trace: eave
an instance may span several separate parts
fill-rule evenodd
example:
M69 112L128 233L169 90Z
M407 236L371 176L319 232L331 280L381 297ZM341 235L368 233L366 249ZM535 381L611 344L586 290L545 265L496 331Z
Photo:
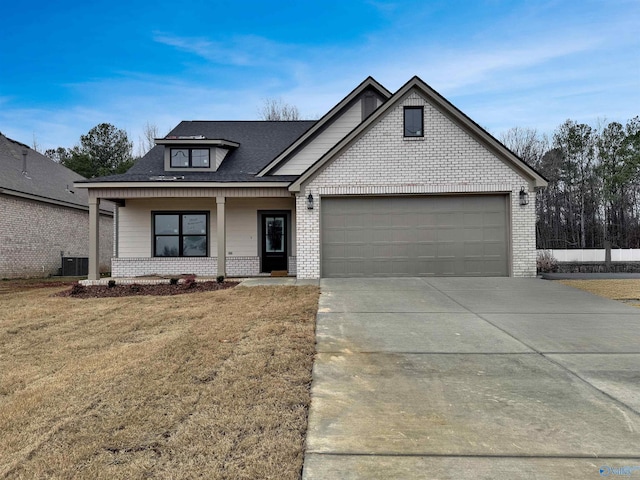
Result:
M166 145L187 146L198 145L219 146L225 148L239 148L240 143L222 139L205 139L181 138L164 138L154 139L156 145Z
M90 207L78 204L36 195L25 193L4 188L0 188L0 194L16 197L62 207L74 209L88 212L89 208ZM113 212L101 209L99 213L103 214L113 216Z
M155 182L100 182L86 183L78 182L74 183L74 188L100 189L107 188L288 188L291 182L195 182L173 181L157 181Z

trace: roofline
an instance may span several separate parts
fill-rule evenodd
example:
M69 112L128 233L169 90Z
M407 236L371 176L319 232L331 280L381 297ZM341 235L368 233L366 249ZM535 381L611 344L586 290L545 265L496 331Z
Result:
M0 188L0 194L4 194L7 195L45 203L88 212L89 208L88 206L63 201L17 191L4 188ZM113 216L113 211L100 209L101 214Z
M140 182L131 181L129 182L110 182L74 183L74 188L85 188L89 189L106 188L186 188L267 188L287 188L291 183L290 181L266 182L200 182L170 181Z
M304 133L266 166L255 175L261 178L271 170L277 166L289 155L305 142L305 141L318 132L334 118L336 114L350 103L354 99L367 88L372 87L388 99L392 96L392 93L379 83L373 77L369 76L357 86L345 97L319 120L308 130Z
M291 183L289 190L293 192L300 191L301 185L311 177L327 163L353 143L374 123L408 94L412 89L417 88L423 93L434 107L447 116L490 149L499 156L507 160L518 170L530 178L536 188L547 186L547 180L534 169L507 148L493 136L418 77L414 76L404 85L385 103L378 108L363 122L327 152L315 163L302 173L298 179Z
M236 148L240 147L240 143L235 142L223 139L199 139L177 138L160 138L154 139L155 145L214 145L223 147Z

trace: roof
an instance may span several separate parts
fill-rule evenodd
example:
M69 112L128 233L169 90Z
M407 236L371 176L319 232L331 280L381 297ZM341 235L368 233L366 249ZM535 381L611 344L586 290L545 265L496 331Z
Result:
M392 108L404 99L411 91L416 90L445 115L495 154L498 158L530 180L533 187L544 187L548 183L543 176L508 149L504 145L418 77L414 76L396 92L392 94L370 76L366 79L323 117L317 121L183 121L142 158L125 174L75 181L78 186L97 187L101 184L124 184L135 181L139 186L153 187L159 183L174 179L172 186L180 186L186 183L197 184L213 183L226 185L240 183L250 186L274 184L287 185L290 191L299 191L303 183L307 181L354 142ZM312 165L301 175L268 175L309 139L320 132L336 115L365 90L374 90L386 101ZM184 144L226 144L229 153L216 171L165 170L164 159L164 149L184 139Z
M507 164L530 179L534 188L547 186L547 180L538 172L510 150L494 137L417 76L414 76L366 119L334 146L290 185L289 191L299 191L303 183L307 182L323 169L326 164L330 162L351 145L367 131L384 115L392 108L402 101L411 91L417 90L436 108L473 137L488 148Z
M166 172L164 168L164 149L170 146L156 145L130 169L124 174L101 177L83 181L88 183L135 182L149 182L154 177L175 175L181 177L180 182L292 182L297 176L282 176L256 177L257 173L299 137L314 125L316 121L258 121L183 121L168 134L166 138L177 137L202 136L206 139L215 139L238 143L239 147L231 149L217 171L195 171L191 172L187 170Z
M32 149L24 144L6 137L0 133L0 193L75 208L88 209L88 197L86 189L73 189L74 182L85 180L85 178L60 164ZM23 152L26 152L26 173L23 173Z

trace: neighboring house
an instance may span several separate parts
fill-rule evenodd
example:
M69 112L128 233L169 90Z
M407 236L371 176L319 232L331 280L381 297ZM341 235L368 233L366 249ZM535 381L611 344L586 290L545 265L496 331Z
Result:
M40 277L57 274L62 263L62 257L89 257L88 191L74 188L74 182L85 180L83 177L23 144L0 134L0 278ZM100 232L103 244L99 264L108 272L113 242L113 211L100 211Z
M543 177L416 76L393 94L369 77L318 121L273 122L265 121L183 121L125 174L78 182L75 186L87 188L94 217L101 198L116 202L117 247L112 263L112 276L123 277L153 274L172 275L182 274L244 276L283 272L302 278L373 276L533 276L536 272L534 201L522 206L522 197L547 184ZM98 278L95 261L90 268L90 279Z

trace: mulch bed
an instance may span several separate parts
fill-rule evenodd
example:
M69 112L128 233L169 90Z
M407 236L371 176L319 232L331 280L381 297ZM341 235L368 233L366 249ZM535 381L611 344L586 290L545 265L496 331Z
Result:
M240 282L227 281L220 283L211 281L201 282L185 283L173 285L169 284L158 284L154 285L142 284L119 285L109 286L83 286L79 284L75 284L71 288L55 294L54 296L81 298L95 298L118 297L147 295L164 296L213 291L221 290L236 287Z

